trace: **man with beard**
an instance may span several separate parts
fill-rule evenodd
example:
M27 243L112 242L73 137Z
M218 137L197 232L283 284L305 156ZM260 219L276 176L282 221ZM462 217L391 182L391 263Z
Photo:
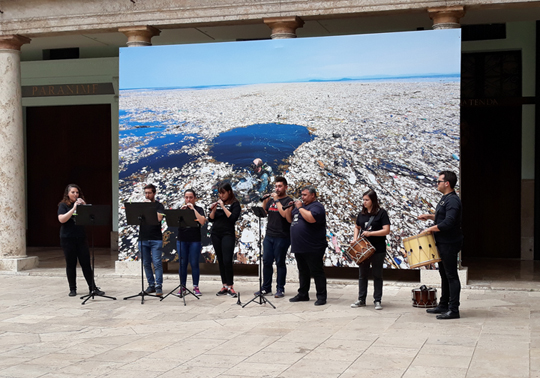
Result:
M263 283L261 292L256 292L255 295L272 295L272 288L273 262L276 261L277 275L277 281L275 298L283 298L287 272L286 263L286 257L287 251L290 245L290 226L292 219L292 206L285 209L283 208L293 202L292 198L288 197L286 193L288 186L285 177L278 176L275 180L275 191L263 201L263 207L268 216L267 230L263 244Z
M443 195L436 208L435 214L422 214L417 218L424 221L433 220L435 224L423 231L426 232L433 232L437 247L441 260L439 263L439 273L441 277L441 297L437 308L427 309L426 312L432 314L439 314L436 319L453 319L460 318L459 304L461 284L459 278L457 267L457 260L458 254L461 249L463 237L461 227L461 222L462 212L461 201L454 189L457 182L457 177L455 173L450 171L441 171L437 182L437 188Z

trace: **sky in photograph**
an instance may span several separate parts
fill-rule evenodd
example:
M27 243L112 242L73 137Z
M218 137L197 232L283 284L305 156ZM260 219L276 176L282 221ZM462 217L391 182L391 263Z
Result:
M460 75L461 33L460 29L307 38L159 46L120 48L120 89L159 88L179 88L266 83L301 82L317 80L369 79L377 78L446 75Z

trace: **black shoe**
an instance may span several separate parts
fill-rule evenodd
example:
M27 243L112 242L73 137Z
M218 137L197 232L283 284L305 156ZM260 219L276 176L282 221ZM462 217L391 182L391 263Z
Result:
M216 296L227 295L228 293L228 288L224 287L222 287L221 290L216 293Z
M155 293L156 291L155 286L148 286L146 290L145 291L146 295L147 294Z
M75 289L71 289L69 294L67 294L71 297L77 296L77 293Z
M436 318L440 320L449 319L456 319L460 318L460 314L458 310L458 312L452 311L446 311L448 312L442 313L436 317Z
M96 295L100 295L101 296L105 295L105 292L100 290L100 289L101 288L97 287L93 290L94 294ZM90 295L92 292L92 291L90 291Z
M289 299L290 302L296 302L305 301L309 301L310 299L309 297L299 296L301 295L296 295L296 296Z
M438 307L426 309L426 313L431 314L440 314L448 312L448 308L447 307L443 307L437 306Z
M326 304L326 300L322 299L317 299L315 303L314 304L315 306L319 306L324 305Z

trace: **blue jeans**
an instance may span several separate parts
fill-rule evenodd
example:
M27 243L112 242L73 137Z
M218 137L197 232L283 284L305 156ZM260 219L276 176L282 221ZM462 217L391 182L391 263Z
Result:
M287 270L286 265L286 254L290 244L290 238L280 238L265 236L263 244L263 282L262 289L268 292L272 292L272 281L273 269L272 267L274 259L276 261L277 273L277 291L281 291L284 292L284 286L285 286Z
M198 286L199 284L200 273L199 264L200 255L201 255L202 246L201 242L185 242L177 241L177 251L178 253L180 266L179 267L179 272L180 280L181 284L185 286L187 281L187 270L188 262L191 266L193 286Z
M139 241L139 248L142 254L143 260L143 264L145 272L149 286L162 287L163 279L162 252L162 240L150 240L146 241ZM152 269L152 263L154 267L154 271ZM154 273L155 271L155 280L154 277Z

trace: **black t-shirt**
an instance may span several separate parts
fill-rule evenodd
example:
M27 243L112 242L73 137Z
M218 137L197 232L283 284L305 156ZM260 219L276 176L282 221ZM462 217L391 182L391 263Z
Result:
M316 201L302 207L310 212L317 222L311 223L305 221L300 212L296 207L293 208L292 213L293 220L291 224L291 253L300 253L319 252L327 247L326 234L326 216L324 207L320 202Z
M162 240L161 224L157 225L146 225L140 226L139 240L143 241L152 240ZM163 213L165 207L160 202L156 201L152 203L154 203L156 207L156 218L157 216L157 212Z
M359 213L355 224L361 228L359 235L364 231L376 231L382 230L384 225L391 225L390 220L386 210L380 209L374 218L368 230L365 229L372 215ZM367 238L374 247L375 247L376 251L375 253L386 253L386 236L369 236Z
M266 205L266 211L268 215L268 220L266 234L271 237L280 238L290 238L290 229L291 223L288 222L286 218L281 216L277 207L277 202L272 199L269 199ZM293 200L287 196L283 198L277 200L284 206L288 204Z
M209 216L208 220L214 223L210 234L223 235L235 235L235 223L238 219L242 210L238 201L234 201L233 203L224 206L231 212L230 218L226 216L224 211L218 207L212 220Z
M61 224L60 233L60 238L85 238L85 230L83 226L76 225L76 215L72 215L72 217L66 222ZM57 214L60 215L66 214L68 212L73 208L73 204L68 205L62 201L59 205Z
M182 227L178 228L178 233L177 237L178 241L189 242L201 242L201 226L199 223L197 227ZM193 206L200 215L205 216L204 210L200 207L196 205Z
M433 232L434 236L437 243L456 243L462 241L463 237L461 228L462 212L461 200L454 190L442 197L436 208L434 223L439 227L440 232Z

